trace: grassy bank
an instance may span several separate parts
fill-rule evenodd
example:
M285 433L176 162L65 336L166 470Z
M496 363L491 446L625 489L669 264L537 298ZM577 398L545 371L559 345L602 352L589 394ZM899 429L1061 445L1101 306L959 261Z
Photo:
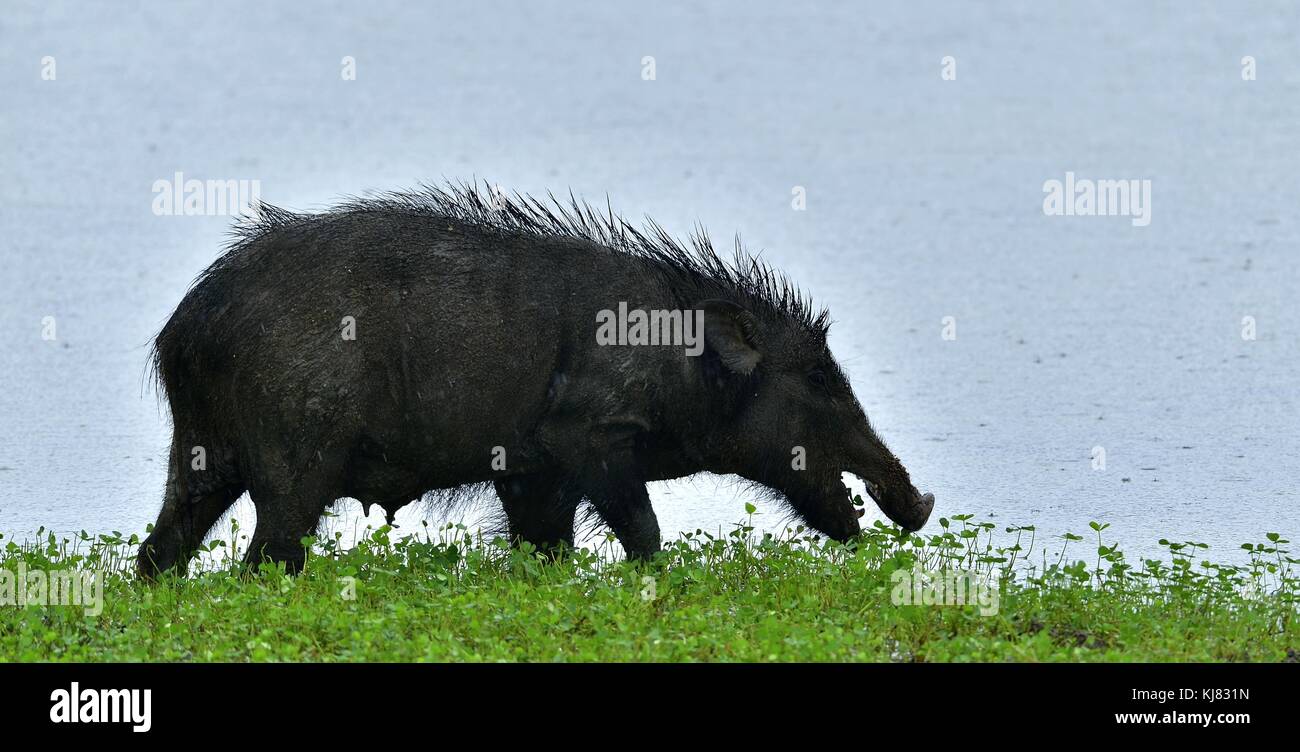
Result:
M746 523L719 537L697 532L669 544L661 561L638 567L611 560L615 544L579 551L556 563L452 527L394 541L385 527L345 552L332 541L317 542L304 575L289 578L269 566L251 575L224 564L226 543L212 543L206 570L148 587L125 572L133 542L115 536L0 543L0 567L14 583L19 571L110 570L103 583L102 611L90 616L85 607L0 605L0 659L8 661L500 661L1296 661L1297 575L1285 540L1271 534L1248 548L1250 564L1213 565L1201 544L1164 542L1165 559L1130 562L1105 540L1105 526L1043 542L1034 528L1004 528L960 516L931 525L937 532L920 537L877 525L852 550L794 531L782 539L759 536ZM970 605L925 605L959 599Z

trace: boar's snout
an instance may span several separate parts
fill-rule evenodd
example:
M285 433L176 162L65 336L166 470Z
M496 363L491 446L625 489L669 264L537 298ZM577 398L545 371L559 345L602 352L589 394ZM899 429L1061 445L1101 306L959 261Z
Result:
M911 532L921 529L926 524L935 504L935 497L933 493L926 493L922 494L914 492L911 504L904 507L900 514L891 518L905 530Z
M891 489L883 489L875 483L867 482L867 491L880 509L888 518L907 532L913 532L924 527L932 512L936 501L933 493L921 493L909 484Z

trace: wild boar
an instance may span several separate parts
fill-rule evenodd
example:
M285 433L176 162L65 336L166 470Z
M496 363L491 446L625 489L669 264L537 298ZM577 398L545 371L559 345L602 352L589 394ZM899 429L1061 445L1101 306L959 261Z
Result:
M439 498L473 484L492 483L502 502L510 537L549 550L574 544L575 510L584 502L611 528L630 558L650 557L662 543L645 484L705 472L738 475L771 491L814 529L843 542L860 533L859 516L840 477L844 471L860 476L883 513L908 531L921 528L933 508L934 496L918 492L902 464L878 437L826 343L829 318L783 276L737 247L731 259L717 252L702 230L680 242L650 220L642 228L581 202L484 194L470 185L452 185L352 200L324 213L295 214L267 205L238 225L228 250L201 274L156 338L152 362L175 424L163 507L137 558L143 577L185 566L219 516L246 490L258 513L246 560L282 562L292 572L304 565L303 537L313 533L326 506L345 496L393 510L417 498Z

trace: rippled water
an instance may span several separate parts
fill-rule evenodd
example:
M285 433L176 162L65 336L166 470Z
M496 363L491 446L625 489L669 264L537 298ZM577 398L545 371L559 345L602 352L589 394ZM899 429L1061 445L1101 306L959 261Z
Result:
M932 4L912 1L804 9L787 3L530 5L321 4L308 11L250 3L143 5L126 12L75 3L19 3L0 17L0 144L0 530L142 530L159 506L169 423L143 382L145 346L196 275L216 255L229 221L221 217L155 217L151 185L162 177L258 179L267 201L306 210L346 194L477 175L522 191L570 190L684 232L698 219L722 237L736 230L834 312L833 343L874 423L946 515L965 511L1058 534L1100 519L1131 551L1150 552L1157 537L1208 541L1221 556L1266 531L1300 534L1296 371L1300 363L1296 217L1300 137L1300 68L1294 57L1298 10L1246 3ZM1042 183L1070 172L1093 179L1151 179L1152 224L1138 228L1122 217L1044 217ZM742 517L745 493L707 478L654 488L664 532L725 525ZM1242 56L1257 59L1257 81L1242 81ZM57 81L41 81L42 57L56 58ZM956 58L957 80L940 80L942 57ZM340 80L342 57L356 58L356 81ZM41 339L43 317L56 317L57 341ZM791 209L794 187L806 189L807 211ZM656 80L642 80L643 57L654 56ZM1257 338L1242 339L1244 316L1255 318ZM1106 450L1106 469L1093 469L1094 446ZM944 317L955 319L956 339L941 337Z

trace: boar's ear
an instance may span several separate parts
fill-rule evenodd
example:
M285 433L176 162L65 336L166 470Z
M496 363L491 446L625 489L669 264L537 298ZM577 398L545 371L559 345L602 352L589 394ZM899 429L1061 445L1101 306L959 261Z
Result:
M725 300L711 299L700 303L697 308L703 311L705 344L718 354L724 366L732 372L744 376L750 375L763 357L754 347L756 336L756 323L752 314L736 304Z

